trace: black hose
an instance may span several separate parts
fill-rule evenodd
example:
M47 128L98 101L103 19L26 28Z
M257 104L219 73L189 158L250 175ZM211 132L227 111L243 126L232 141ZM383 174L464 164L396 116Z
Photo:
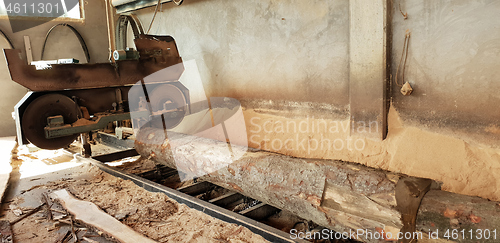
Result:
M5 39L9 44L12 50L13 48L14 50L14 47L12 43L12 42L5 33L1 30L0 29L0 33Z
M124 50L127 46L127 33L128 25L130 22L130 25L133 31L135 40L136 39L140 37L139 36L144 34L144 31L140 21L135 15L131 14L127 15L120 15L118 19L118 21L115 32L116 45L116 49L119 50Z
M47 41L50 34L57 26L65 26L71 29L78 39L87 59L87 63L90 63L90 55L86 44L83 38L79 32L72 26L68 24L64 23L60 23L62 24L57 24L52 27L47 33L44 41L41 53L41 60L43 60L44 53Z

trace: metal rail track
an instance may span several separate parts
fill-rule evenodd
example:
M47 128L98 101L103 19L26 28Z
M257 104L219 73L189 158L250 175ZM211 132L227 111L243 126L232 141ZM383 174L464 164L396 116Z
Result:
M230 205L247 197L235 192L229 192L208 201L204 201L191 195L200 195L217 186L207 182L200 182L187 186L174 189L168 187L147 179L155 176L155 170L138 175L127 173L106 165L105 163L129 157L136 155L135 150L131 149L125 151L88 158L81 158L81 160L87 161L104 171L112 175L126 180L130 180L147 191L164 193L172 199L189 207L197 210L228 223L232 223L246 227L256 234L260 235L265 239L271 242L309 242L304 240L292 240L289 234L267 225L258 221L266 218L280 211L280 210L269 205L254 201L255 203L237 213L222 207ZM176 170L165 167L162 175L166 177L174 175L178 173Z

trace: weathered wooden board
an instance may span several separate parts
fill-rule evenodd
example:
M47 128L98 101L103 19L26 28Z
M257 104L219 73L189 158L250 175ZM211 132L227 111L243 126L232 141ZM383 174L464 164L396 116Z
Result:
M51 197L59 200L64 208L70 213L74 215L75 219L92 226L95 227L113 237L121 242L125 243L130 242L130 243L143 242L156 242L148 238L130 228L111 216L107 214L100 209L93 203L76 199L64 189L51 193Z

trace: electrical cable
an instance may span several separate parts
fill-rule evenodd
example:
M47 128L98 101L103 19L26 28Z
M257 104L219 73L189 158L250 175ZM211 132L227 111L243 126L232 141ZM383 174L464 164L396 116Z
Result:
M406 12L407 13L403 13L403 11L401 9L401 2L399 2L399 10L402 15L404 18L405 19L409 18L408 17L408 13Z
M400 61L398 65L396 74L395 78L395 82L399 87L403 87L404 82L404 75L405 69L408 53L408 46L410 37L410 33L406 33L404 42L403 49ZM403 61L404 56L404 60L402 74L402 82L403 84L399 84L398 81L398 75L402 60Z
M0 33L5 39L8 43L10 45L11 49L14 49L14 47L11 40L9 38L1 29L0 32Z
M45 49L48 38L52 31L58 26L65 26L71 29L78 39L87 59L87 63L90 63L90 56L89 51L85 42L83 38L79 32L72 26L68 24L64 23L60 23L62 24L57 24L52 27L51 28L47 33L42 47L41 56L41 60L43 60L44 54Z
M159 6L162 4L161 1L162 0L158 0L158 2L155 8L154 14L152 18L148 29L146 33L147 34L149 34L149 30L150 31L156 16L158 11Z
M147 34L149 34L149 32L151 29L156 16L158 11L159 6L163 5L162 4L161 1L163 0L158 0L158 2L157 2L153 16L148 29L146 33ZM183 0L177 0L179 1L172 0L172 2L173 2L178 6L180 6L183 2Z

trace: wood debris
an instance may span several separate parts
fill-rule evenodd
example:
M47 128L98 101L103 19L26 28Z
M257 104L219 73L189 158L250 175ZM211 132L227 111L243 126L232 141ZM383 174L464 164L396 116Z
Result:
M71 195L64 189L52 192L51 196L61 202L62 206L75 216L76 219L84 223L97 228L112 236L121 242L156 242L142 235L123 224L116 219L99 209L95 204L77 199ZM75 232L72 232L73 237L76 238Z
M13 243L13 235L10 222L6 220L0 220L0 243Z

